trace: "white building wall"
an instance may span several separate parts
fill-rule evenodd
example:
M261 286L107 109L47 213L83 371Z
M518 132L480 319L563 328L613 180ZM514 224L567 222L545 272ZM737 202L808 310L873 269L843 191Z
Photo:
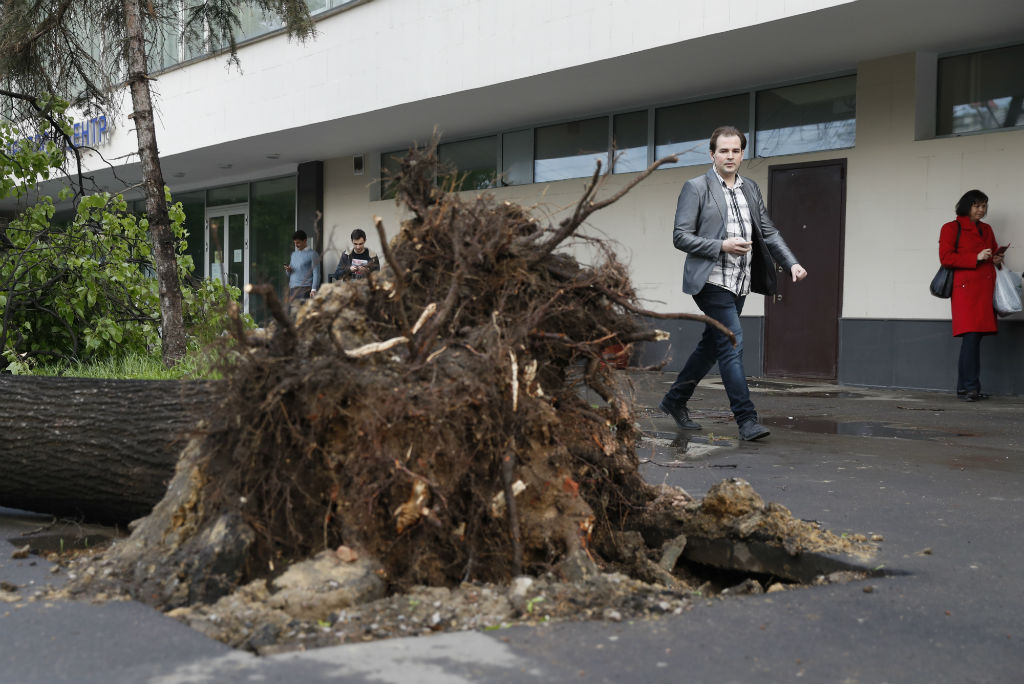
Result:
M318 37L300 45L282 35L252 42L239 51L241 67L228 66L223 54L162 73L152 84L156 97L159 150L166 157L222 143L325 122L600 61L843 4L848 0L559 0L374 0L318 21ZM127 96L118 128L112 131L102 153L110 160L137 153L134 131L124 117L131 103Z

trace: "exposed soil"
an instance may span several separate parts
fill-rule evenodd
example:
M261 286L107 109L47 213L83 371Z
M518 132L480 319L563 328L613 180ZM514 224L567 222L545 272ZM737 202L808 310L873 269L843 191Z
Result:
M549 571L538 576L519 576L506 583L465 582L451 587L412 586L401 592L352 604L348 588L364 586L366 577L380 572L378 564L345 547L299 564L307 568L299 587L283 587L279 580L256 579L211 604L199 603L170 610L166 613L207 636L237 648L261 654L310 649L346 643L465 630L498 630L512 626L588 620L623 621L683 614L700 601L717 601L745 595L797 590L811 586L864 580L877 574L850 564L841 569L835 558L869 561L881 538L867 539L864 535L837 536L810 522L793 519L784 506L764 503L744 481L732 479L717 484L702 501L690 501L696 532L717 539L727 538L721 521L737 535L732 537L737 545L775 537L791 549L781 561L765 556L768 570L750 571L750 562L724 561L716 567L687 559L686 540L670 540L663 545L661 556L650 554L648 569L662 581L645 581L616 572L590 572L587 567L562 567L563 574L577 572L571 579ZM131 599L130 595L97 591L105 583L95 580L111 573L114 565L103 557L109 544L86 549L72 549L44 554L72 581L63 589L38 589L30 597L17 593L18 587L2 588L4 601L70 599L100 601ZM819 559L822 572L803 581L786 576L790 560ZM95 579L90 582L76 581L84 575Z
M562 621L604 620L614 622L654 618L665 615L681 615L700 601L720 600L727 597L790 590L794 586L778 581L747 579L719 593L710 581L689 592L639 581L618 573L600 574L582 581L564 582L551 575L517 578L511 585L465 584L455 588L414 586L410 591L332 613L325 619L316 621L295 619L282 612L267 609L263 599L264 587L252 586L213 606L202 606L173 610L171 615L210 637L238 648L266 654L397 637L420 636L459 630L497 630L516 625L536 625ZM868 573L838 572L820 578L818 584L841 583L865 578Z
M262 655L398 637L421 636L464 630L499 630L518 625L539 625L568 621L598 620L616 622L683 614L699 602L711 602L757 594L799 590L808 586L767 576L692 566L700 575L679 566L675 575L688 580L671 588L634 579L620 573L601 573L575 581L563 581L549 572L539 577L520 576L507 584L465 583L452 588L416 586L405 592L335 611L319 619L304 619L267 604L270 593L265 580L256 580L211 605L199 604L167 613L200 633L233 647ZM0 601L7 603L61 599L83 599L92 601L131 600L130 595L97 593L84 596L78 591L39 586L30 592L27 587L0 587ZM102 547L46 554L56 564L54 574L66 573L73 579L80 573L102 572ZM869 579L873 572L835 571L816 578L810 585L838 584ZM310 600L317 600L317 591L310 589Z

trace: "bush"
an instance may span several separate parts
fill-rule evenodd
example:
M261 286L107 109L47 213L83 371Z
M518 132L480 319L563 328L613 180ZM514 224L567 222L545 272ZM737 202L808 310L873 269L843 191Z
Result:
M8 225L0 224L0 372L26 373L41 363L57 367L94 363L124 356L147 356L160 351L160 314L158 282L154 272L148 220L131 214L121 195L101 193L78 197L75 216L67 225L53 223L54 199L44 195ZM65 165L66 154L62 142L72 129L65 103L48 97L36 100L45 115L31 140L12 125L0 122L0 198L22 197ZM192 258L185 253L184 213L180 204L172 204L169 193L171 228L177 242L177 264L183 292L183 316L192 347L208 350L210 341L225 332L228 323L227 304L240 296L237 288L214 281L194 281ZM253 326L251 318L246 316L242 323Z

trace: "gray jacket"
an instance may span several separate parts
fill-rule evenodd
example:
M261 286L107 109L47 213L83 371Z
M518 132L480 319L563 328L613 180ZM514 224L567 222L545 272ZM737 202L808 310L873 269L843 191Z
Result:
M683 274L682 292L692 295L698 293L704 286L721 252L721 246L726 237L727 209L725 196L718 178L713 169L709 169L706 173L685 183L678 198L672 242L676 248L687 253ZM751 217L771 257L787 271L798 261L788 247L768 215L761 193L756 183L744 176L742 190L749 206ZM756 272L752 276L752 291L768 294L774 291L774 273L767 284ZM752 264L768 263L759 246L762 242L754 238Z

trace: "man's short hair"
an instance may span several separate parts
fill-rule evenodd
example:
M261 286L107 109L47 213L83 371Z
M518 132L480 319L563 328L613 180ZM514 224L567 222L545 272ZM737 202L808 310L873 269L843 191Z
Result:
M722 126L715 129L710 138L709 148L712 153L716 152L717 148L717 141L720 136L735 136L739 137L741 145L741 150L745 150L747 143L744 133L734 126Z
M303 241L308 239L306 232L300 229L295 231L293 235L292 240L298 240Z
M357 239L361 239L366 240L366 233L361 229L358 228L353 230L350 237L353 241Z
M955 210L957 216L969 216L971 208L976 204L983 203L987 203L989 198L986 194L979 190L974 189L965 193L956 204Z

